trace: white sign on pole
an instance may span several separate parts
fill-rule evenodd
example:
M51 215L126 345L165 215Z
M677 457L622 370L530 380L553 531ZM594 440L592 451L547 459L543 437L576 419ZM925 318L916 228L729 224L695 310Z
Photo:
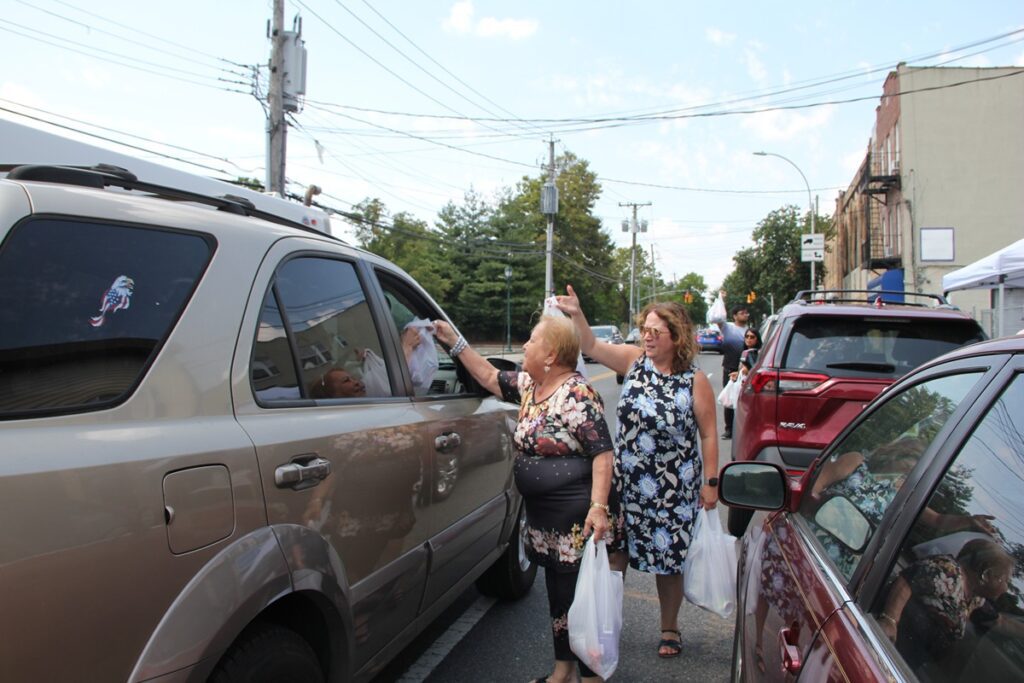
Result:
M801 235L801 250L813 250L824 251L824 233L805 233Z
M801 250L801 262L822 262L824 259L824 249L813 249L805 248Z

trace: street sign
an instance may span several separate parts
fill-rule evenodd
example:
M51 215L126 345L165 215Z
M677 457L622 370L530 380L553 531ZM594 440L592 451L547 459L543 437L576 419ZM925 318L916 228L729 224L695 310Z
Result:
M802 262L822 262L824 259L824 249L813 249L805 248L801 250L801 258Z
M824 233L806 233L801 235L801 249L805 251L808 250L813 250L824 251ZM810 260L805 258L804 260Z

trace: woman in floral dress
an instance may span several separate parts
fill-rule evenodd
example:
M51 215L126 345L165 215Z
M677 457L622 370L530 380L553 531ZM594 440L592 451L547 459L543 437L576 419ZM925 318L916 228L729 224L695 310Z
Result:
M553 672L538 682L565 683L575 680L576 666L583 681L602 680L574 656L569 646L567 612L572 603L585 538L592 532L603 539L610 528L610 517L618 510L611 495L612 461L611 441L600 397L575 368L579 352L579 337L572 323L564 318L545 317L534 329L524 348L523 373L500 372L474 350L444 321L434 321L434 334L486 390L504 399L521 405L514 439L518 452L514 468L517 487L524 499L527 514L526 553L532 561L544 567L556 660Z
M571 317L581 335L582 351L625 378L618 406L614 487L623 508L630 566L656 575L661 617L660 657L675 657L681 652L677 615L682 604L684 563L699 505L712 510L717 502L718 448L714 394L707 376L692 363L697 351L692 322L682 305L672 301L647 305L638 318L642 346L618 345L596 341L570 285L567 296L558 296L558 307ZM625 557L612 557L613 568L625 568Z

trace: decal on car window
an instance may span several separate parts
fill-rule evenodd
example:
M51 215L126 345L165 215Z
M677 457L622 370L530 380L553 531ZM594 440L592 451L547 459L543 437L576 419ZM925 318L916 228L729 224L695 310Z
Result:
M99 327L105 323L107 313L112 314L119 310L128 309L134 289L134 280L126 275L119 275L104 294L102 298L98 315L90 317L90 326Z

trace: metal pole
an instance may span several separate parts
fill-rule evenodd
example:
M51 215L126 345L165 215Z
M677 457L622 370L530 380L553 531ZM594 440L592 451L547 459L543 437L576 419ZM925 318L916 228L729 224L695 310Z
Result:
M554 215L552 212L548 217L546 239L546 260L545 283L545 299L554 296L553 281L553 245ZM555 142L552 138L549 142L549 182L554 184L555 180L554 153L554 146Z
M811 234L816 233L816 222L815 218L816 210L808 180L802 171L793 161L782 155L769 152L759 151L752 154L759 156L773 156L781 159L785 161L797 170L804 182L807 190L809 210L811 214L810 226ZM811 278L810 285L811 291L815 289L815 262L812 258L811 263Z
M512 272L511 266L507 266L505 270L506 284L507 318L506 316L506 352L512 352L511 342L510 323L511 318L510 313L510 284Z
M629 323L632 328L636 313L634 296L635 278L636 242L636 208L634 205L634 217L631 224L632 241L631 252L630 278L629 301Z

